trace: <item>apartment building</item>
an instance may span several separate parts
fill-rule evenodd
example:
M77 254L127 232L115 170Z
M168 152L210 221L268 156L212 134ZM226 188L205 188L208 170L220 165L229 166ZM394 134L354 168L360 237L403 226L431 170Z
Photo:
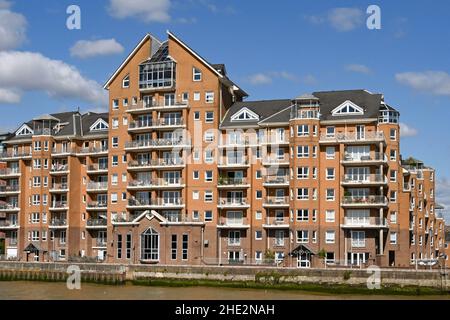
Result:
M215 265L236 264L258 265L263 264L304 268L328 265L376 265L384 267L420 267L434 261L444 249L443 222L434 216L435 172L421 163L403 162L400 155L399 112L384 101L383 95L361 90L315 92L288 99L260 101L246 101L247 94L228 77L225 65L210 63L170 31L163 42L148 34L144 37L106 82L104 88L109 91L109 114L77 112L45 115L23 124L6 143L8 151L1 157L8 165L0 178L7 180L8 191L0 193L7 198L0 210L7 216L0 230L6 232L7 257L25 260L60 260L80 258L119 263Z

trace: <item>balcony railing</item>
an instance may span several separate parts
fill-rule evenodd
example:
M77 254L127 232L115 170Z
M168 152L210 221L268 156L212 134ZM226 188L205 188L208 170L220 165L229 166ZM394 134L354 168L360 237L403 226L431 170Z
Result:
M69 167L68 164L53 164L50 171L54 173L57 172L62 172L69 171Z
M185 139L155 139L157 140L137 141L129 141L125 143L125 148L131 149L136 148L158 147L173 147L177 146L190 145L190 142Z
M69 154L76 151L69 147L61 147L59 148L52 148L51 152L53 154L51 155L64 154Z
M218 205L221 206L237 206L235 207L244 206L248 206L248 203L246 198L219 198Z
M278 137L266 136L268 137L264 137L261 141L261 144L271 144L276 145L289 144L289 140L287 137L283 138Z
M129 182L128 186L131 187L153 187L172 186L178 186L183 184L183 179L181 178L166 179L162 178L157 178L159 179L141 180L133 180Z
M97 191L102 190L106 190L108 187L108 182L89 182L87 185L86 189L89 190Z
M381 141L385 141L385 137L383 132L367 132L363 133L337 133L334 135L321 134L320 138L320 142L332 142L339 143L351 142L355 142L363 141L361 142Z
M176 126L180 126L185 125L184 119L182 118L158 118L160 119L156 119L147 121L133 121L129 123L128 128L131 129L149 128L156 127Z
M5 185L1 186L0 184L0 193L12 192L16 192L20 191L20 186L18 185Z
M16 220L0 220L0 227L18 227L19 225L18 221Z
M358 184L377 183L386 183L387 181L386 177L384 175L376 174L347 174L342 177L342 181L343 183L354 184Z
M103 226L107 226L107 220L105 219L88 219L86 223L86 225L90 227Z
M92 202L88 202L86 207L92 209L101 208L101 209L105 208L106 210L107 206L107 202L101 201L90 201Z
M266 217L265 223L266 227L274 227L284 225L289 225L289 218L284 216L282 217Z
M372 217L344 217L344 226L349 227L387 227L388 225L388 221L386 218Z
M181 158L162 158L153 160L145 161L138 161L134 160L128 162L128 167L131 168L142 167L163 166L180 166L185 164L184 160Z
M166 104L165 101L158 102L156 101L152 101L151 103L147 103L143 101L140 101L140 102L134 105L130 105L127 107L127 111L130 112L137 112L155 109L169 109L184 108L188 107L188 102L186 101L179 101L171 102L170 104Z
M275 206L282 205L282 206L289 205L289 201L290 201L288 196L267 196L264 200L263 205Z
M230 158L222 158L221 160L220 158L218 165L221 166L241 166L245 166L249 165L249 162L247 158L236 158L238 159Z
M51 219L49 225L52 226L56 226L54 227L61 226L67 226L67 219Z
M230 228L248 228L249 226L248 218L244 217L238 217L234 218L226 217L220 217L218 227L221 228L225 227Z
M51 208L54 209L62 209L67 207L68 206L68 202L66 201L55 201L51 203L53 204L52 205Z
M0 176L7 176L12 175L10 176L19 175L21 174L19 169L17 168L7 168L5 169L0 169Z
M0 153L0 158L4 159L17 158L31 157L32 155L31 151L25 152L27 151L24 151L20 152L5 152L1 154Z
M18 203L0 203L0 211L3 210L18 210L20 209L18 205Z
M274 157L269 155L267 158L263 158L262 161L263 165L266 166L274 166L285 165L289 165L289 159L287 158L280 158Z
M387 205L388 202L387 197L378 195L370 195L368 196L344 196L342 199L342 204L345 205Z
M135 206L179 206L184 205L184 202L182 198L162 198L150 199L144 198L146 199L129 199L128 202L128 206L134 207Z
M88 147L84 148L84 147L79 149L77 153L84 154L91 154L104 153L108 152L108 146L100 146L98 147Z
M221 186L236 186L249 184L248 183L246 178L236 178L220 177L218 181L218 185Z
M363 162L383 161L387 161L387 157L384 153L380 153L376 152L378 153L374 153L367 155L354 155L347 153L344 154L342 160L346 162L358 162L365 163Z
M60 190L58 191L64 190L68 190L68 184L66 183L56 183L51 186L51 190Z
M265 176L264 180L264 184L279 185L285 184L289 184L289 177L287 176Z
M90 172L99 171L107 171L108 169L108 165L106 164L92 164L88 166L87 171L92 171Z

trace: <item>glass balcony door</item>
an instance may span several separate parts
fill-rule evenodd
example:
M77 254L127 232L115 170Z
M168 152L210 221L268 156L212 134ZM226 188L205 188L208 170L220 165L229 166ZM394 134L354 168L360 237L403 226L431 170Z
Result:
M348 146L346 150L346 155L348 155L351 159L356 160L361 160L361 158L368 157L370 157L370 146Z
M347 210L346 214L347 224L362 225L366 225L370 224L370 210Z
M180 192L178 191L164 191L163 194L163 200L164 204L179 204L180 196Z
M242 225L243 223L243 215L242 211L228 211L226 215L227 215L227 225Z
M228 203L241 204L243 200L243 192L241 191L228 191L227 194L227 201Z
M163 175L165 184L178 184L180 180L181 174L179 171L165 171Z
M370 177L370 169L367 167L353 167L347 169L347 176L349 180L356 181L366 182L369 181Z

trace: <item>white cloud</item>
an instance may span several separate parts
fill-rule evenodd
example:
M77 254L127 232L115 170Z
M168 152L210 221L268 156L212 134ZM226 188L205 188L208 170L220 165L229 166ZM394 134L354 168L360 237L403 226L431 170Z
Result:
M99 40L90 41L86 40L78 40L70 50L71 55L81 58L88 58L96 56L107 55L122 53L124 50L123 46L114 39L103 39Z
M8 89L0 88L0 103L5 103L10 104L19 103L21 99L20 93L17 92L13 90Z
M2 0L0 0L0 9L10 9L10 8L12 4L10 1Z
M355 8L347 8L334 8L329 11L326 15L320 15L304 16L310 23L318 25L320 24L327 23L336 30L341 32L345 32L353 30L362 25L364 21L364 13L361 9Z
M371 73L371 69L368 67L364 65L360 64L348 64L350 65L346 65L345 68L347 71L364 74L369 74Z
M170 21L171 19L169 12L171 5L170 0L150 0L152 1L144 0L110 0L110 3L108 9L110 15L116 18L121 19L132 17L135 17L145 22L158 22L165 23Z
M427 71L423 72L412 72L398 73L394 76L398 82L402 84L410 87L415 90L420 91L426 92L435 95L439 95L450 96L450 76L447 72L443 71Z
M285 71L273 71L275 72L259 73L258 73L248 76L247 79L248 82L253 85L264 85L272 83L274 79L281 79L290 81L295 82L299 81L299 78L295 75Z
M437 202L445 207L445 212L447 212L447 218L450 218L449 213L450 211L450 180L444 177L445 178L441 178L436 181L436 200ZM445 221L450 223L450 219Z
M41 91L46 93L51 97L62 99L78 99L98 105L105 105L107 102L107 97L100 84L95 81L83 77L75 67L58 60L53 60L46 57L39 53L29 52L8 51L6 52L0 52L0 88L3 93L0 98L3 98L3 102L16 102L22 93L29 91Z
M0 4L0 50L8 50L16 48L20 46L26 39L26 35L27 21L25 17L21 14L13 12L8 9L9 7L8 2L2 1Z
M317 84L318 81L315 76L309 74L305 76L301 79L304 84L309 85L313 85Z
M415 136L418 134L418 130L404 123L400 123L400 135L403 137L410 137Z

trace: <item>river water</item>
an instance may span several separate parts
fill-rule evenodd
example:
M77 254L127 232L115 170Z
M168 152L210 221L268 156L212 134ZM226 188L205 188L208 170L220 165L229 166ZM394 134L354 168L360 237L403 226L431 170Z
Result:
M246 300L250 299L267 300L291 300L295 299L306 300L315 300L330 299L334 300L361 299L448 299L448 296L393 296L371 295L341 295L295 291L268 290L258 289L242 289L207 287L160 287L127 285L117 286L90 284L82 284L80 290L68 290L64 282L36 282L16 281L12 282L0 281L0 300L10 299L55 300L76 300L80 299L95 300L110 300L114 299L125 300L181 300L185 299L200 300Z

